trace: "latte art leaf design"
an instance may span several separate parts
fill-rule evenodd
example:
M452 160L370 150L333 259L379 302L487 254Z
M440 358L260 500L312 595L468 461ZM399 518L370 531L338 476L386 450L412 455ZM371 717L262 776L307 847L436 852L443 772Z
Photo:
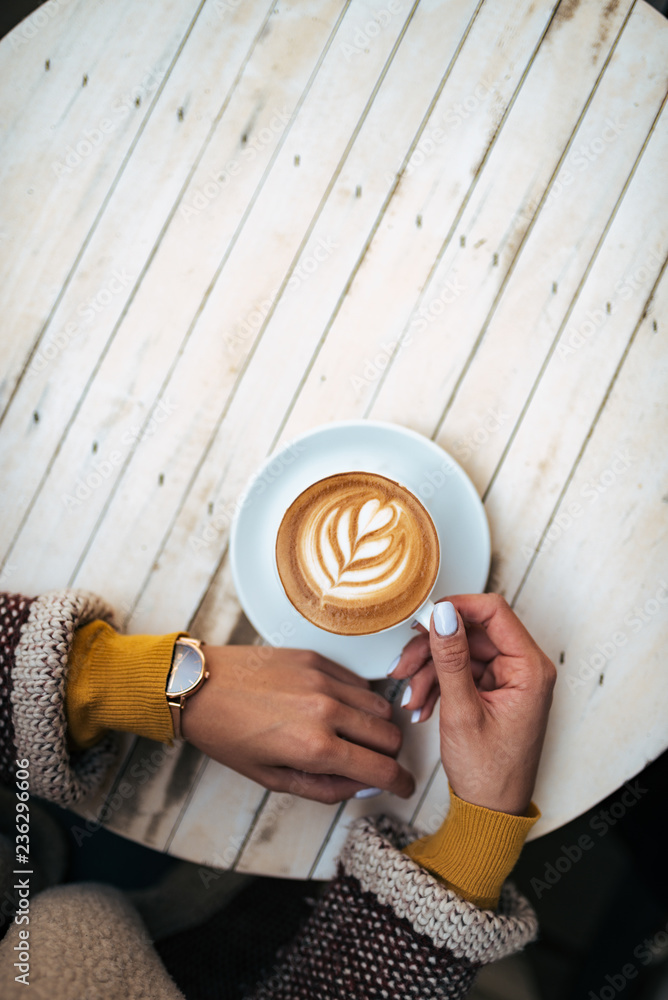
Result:
M383 591L397 581L405 568L409 553L408 539L404 524L405 512L396 501L384 502L376 497L344 501L339 496L331 504L319 509L305 534L305 560L322 598L329 597L354 600Z
M301 616L317 627L337 635L370 635L407 621L429 596L438 573L440 548L435 527L427 510L407 488L383 475L361 471L351 471L328 476L312 484L296 497L283 516L276 538L276 567L287 598Z

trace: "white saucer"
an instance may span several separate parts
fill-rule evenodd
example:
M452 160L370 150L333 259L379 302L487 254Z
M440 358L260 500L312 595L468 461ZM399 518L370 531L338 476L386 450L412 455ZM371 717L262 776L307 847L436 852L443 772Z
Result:
M416 432L391 423L353 420L329 423L306 433L270 456L248 484L232 524L230 542L230 560L237 593L247 617L263 639L273 645L312 649L370 679L384 677L391 662L415 633L407 622L382 633L365 636L340 636L325 632L302 618L289 602L280 583L274 557L276 534L285 510L307 486L327 476L346 471L367 471L381 474L406 486L419 497L431 515L438 532L441 548L441 569L432 593L433 600L450 594L482 592L490 566L490 536L484 508L472 483L457 463L435 443Z

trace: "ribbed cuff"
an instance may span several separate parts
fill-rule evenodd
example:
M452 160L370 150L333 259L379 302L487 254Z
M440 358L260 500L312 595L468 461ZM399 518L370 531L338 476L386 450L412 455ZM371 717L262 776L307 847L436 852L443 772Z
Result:
M461 800L450 788L450 810L441 827L435 834L421 838L403 849L409 857L440 878L448 888L480 908L492 910L497 907L502 885L516 864L528 832L540 816L539 809L531 802L527 816L521 817L484 808Z
M127 731L161 742L171 742L174 734L171 714L166 700L165 689L176 639L188 633L182 632L161 636L121 635L103 621L96 621L76 631L70 653L65 705L70 741L82 750L91 747L109 730Z

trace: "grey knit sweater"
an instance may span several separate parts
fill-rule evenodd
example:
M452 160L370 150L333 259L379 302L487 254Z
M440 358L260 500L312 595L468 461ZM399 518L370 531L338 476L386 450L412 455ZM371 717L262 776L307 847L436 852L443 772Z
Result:
M373 1000L424 1000L465 997L480 966L518 950L536 935L536 918L527 901L506 884L497 912L482 911L447 889L400 850L420 833L389 818L356 822L341 857L337 876L271 976L256 992L253 1000ZM5 783L13 782L17 760L30 759L31 793L62 804L78 801L97 787L114 753L110 741L80 755L71 755L67 746L64 701L68 654L75 629L99 617L113 623L113 611L93 594L63 590L32 601L15 595L0 594L0 775ZM0 996L12 1000L25 991L16 959L29 955L31 996L58 1000L175 1000L183 996L163 967L136 912L123 894L106 886L59 886L30 900L30 924L13 922L0 945Z

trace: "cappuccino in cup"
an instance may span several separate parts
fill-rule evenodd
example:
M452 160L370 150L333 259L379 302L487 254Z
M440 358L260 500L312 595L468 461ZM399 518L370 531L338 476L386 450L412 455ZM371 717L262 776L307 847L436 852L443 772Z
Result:
M440 553L438 536L431 517L416 496L403 486L379 474L353 471L329 476L311 485L296 498L283 516L276 539L276 564L281 583L290 602L306 620L326 631L342 635L366 635L388 629L410 618L427 601L439 573Z

